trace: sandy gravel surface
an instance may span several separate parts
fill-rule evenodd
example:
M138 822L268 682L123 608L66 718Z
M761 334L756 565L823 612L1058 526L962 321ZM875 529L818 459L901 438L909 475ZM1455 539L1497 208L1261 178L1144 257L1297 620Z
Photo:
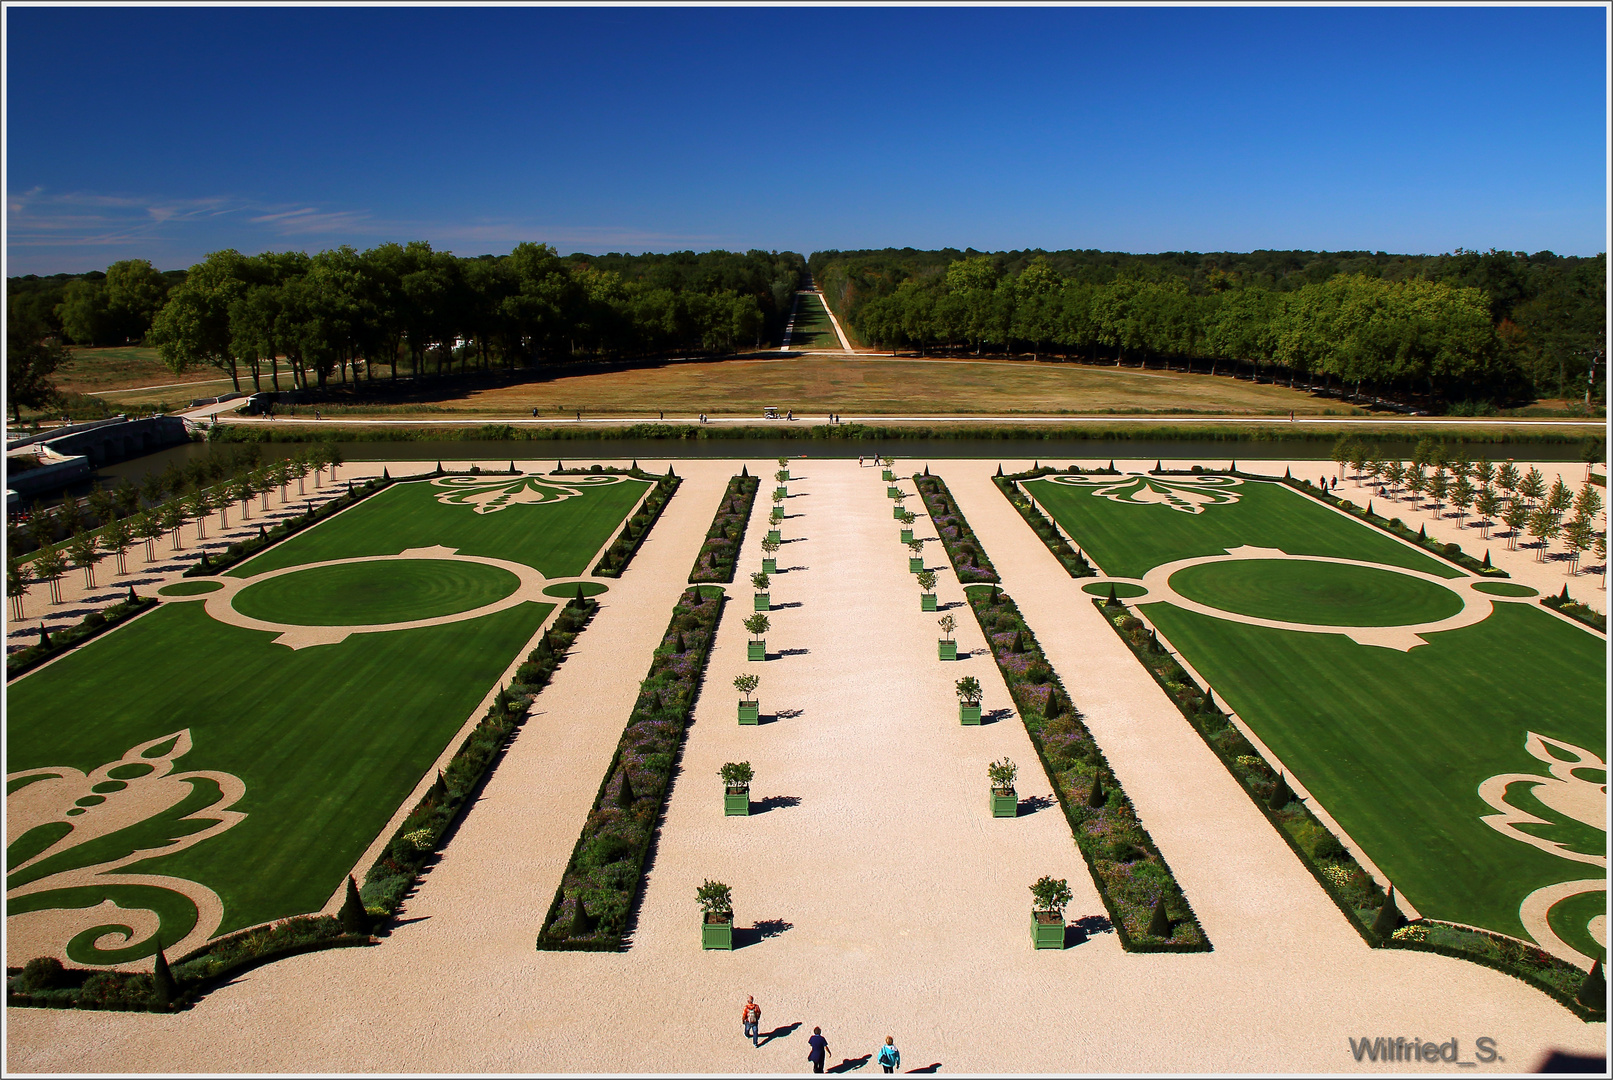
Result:
M834 1063L872 1053L894 1034L906 1069L934 1064L945 1072L1392 1070L1352 1060L1345 1036L1457 1038L1466 1060L1477 1036L1495 1037L1507 1069L1530 1069L1548 1048L1601 1051L1605 1027L1583 1024L1542 994L1502 974L1439 956L1369 951L988 479L997 462L936 462L1092 726L1217 947L1209 955L1127 955L1103 932L1060 954L1030 949L1028 884L1045 872L1070 880L1073 918L1102 911L1065 821L1053 806L997 821L988 815L985 761L1007 754L1021 764L1021 799L1050 792L1021 726L1011 712L980 728L959 727L951 681L967 671L983 681L987 711L1011 704L988 656L938 662L934 615L923 613L878 473L845 460L795 463L768 644L776 660L746 662L743 627L762 532L753 521L668 812L632 950L624 954L537 953L532 942L676 597L735 462L678 461L686 483L567 661L387 941L375 949L310 954L254 970L183 1015L9 1011L8 1071L304 1071L805 1072L805 1035L822 1024ZM754 940L732 953L701 952L693 889L706 876L733 885L738 926ZM726 760L752 761L759 815L724 819L716 767ZM731 679L744 669L760 673L764 726L739 728ZM960 621L960 651L985 648L948 569L937 591ZM744 995L756 994L771 1042L754 1050L738 1031ZM926 563L944 568L945 556L932 544Z

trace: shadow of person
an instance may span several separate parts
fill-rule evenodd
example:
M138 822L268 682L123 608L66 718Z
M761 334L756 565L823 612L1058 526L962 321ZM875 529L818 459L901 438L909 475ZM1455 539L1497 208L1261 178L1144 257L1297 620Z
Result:
M764 1046L774 1039L786 1037L803 1025L800 1021L775 1028L768 1032L761 1033L759 1046Z
M936 1062L927 1066L906 1070L907 1073L918 1074L932 1074L938 1072L942 1063Z
M825 1070L829 1073L841 1073L853 1071L862 1067L870 1060L873 1054L865 1054L858 1058L844 1058L841 1063Z

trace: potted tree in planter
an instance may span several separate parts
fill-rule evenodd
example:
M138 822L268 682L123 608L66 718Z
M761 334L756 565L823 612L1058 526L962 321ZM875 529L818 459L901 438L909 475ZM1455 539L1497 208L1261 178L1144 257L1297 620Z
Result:
M755 613L745 620L743 625L753 635L753 639L748 644L748 661L766 661L766 644L763 636L770 628L770 621L767 615L763 613Z
M768 574L765 570L751 575L752 586L757 590L754 597L753 606L753 611L770 611L770 595L768 591L770 579Z
M952 635L956 628L956 619L949 613L939 618L938 623L945 636L938 641L938 654L940 660L957 660L957 643L952 639Z
M733 917L730 887L725 884L707 879L697 890L697 900L702 912L702 949L714 949L733 950Z
M781 542L781 535L780 528L784 515L782 509L778 507L774 507L769 516L769 523L771 527L766 538L776 542Z
M900 539L904 545L912 542L914 538L912 526L916 520L916 515L904 509L899 518L903 526L901 530Z
M750 816L749 790L753 772L750 762L724 763L719 772L724 784L724 816Z
M790 478L790 474L787 468L780 468L775 474L775 479L782 487Z
M981 722L981 704L982 690L978 679L972 676L967 676L956 681L956 692L960 701L959 713L960 723L967 726L979 726Z
M903 516L906 512L902 504L907 496L898 489L892 488L892 497L894 501L893 510L893 518L899 521L903 519Z
M924 571L923 552L923 543L915 539L905 544L910 551L909 570L914 574Z
M1014 785L1017 775L1017 766L1006 756L1001 760L988 763L988 774L991 784L991 809L993 818L1005 817L1010 818L1017 817L1018 811L1017 793Z
M1065 934L1064 909L1073 897L1066 879L1053 879L1045 875L1030 887L1034 900L1032 929L1034 949L1063 949Z
M759 725L759 701L751 699L759 685L759 677L754 674L743 674L736 677L733 682L734 687L742 694L743 698L738 704L738 723L743 726Z
M923 591L921 595L921 611L934 613L937 609L937 598L934 592L938 578L935 572L927 569L921 571L915 576Z
M770 535L762 541L761 547L764 553L763 568L764 573L773 574L778 572L776 555L781 545L780 540Z
M790 479L788 470L789 464L787 457L779 457L777 462L783 475L776 478L782 481L786 481Z
M894 463L894 459L889 458L885 458L880 461L883 469L882 477L888 483L895 480L895 476L892 470Z

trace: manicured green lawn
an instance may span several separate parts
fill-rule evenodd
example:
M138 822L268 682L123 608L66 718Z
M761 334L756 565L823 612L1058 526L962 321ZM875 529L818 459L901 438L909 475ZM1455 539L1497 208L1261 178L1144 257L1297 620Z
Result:
M1463 607L1462 599L1447 588L1391 571L1333 563L1262 559L1213 562L1182 569L1171 576L1170 584L1181 596L1218 609L1270 620L1334 626L1391 626L1438 621L1456 615Z
M1239 495L1235 504L1211 506L1195 515L1164 506L1117 503L1081 489L1037 479L1022 485L1059 523L1108 576L1140 577L1152 566L1187 558L1212 555L1245 545L1276 548L1293 555L1319 555L1391 564L1446 577L1459 577L1462 572L1450 564L1417 551L1382 532L1359 523L1299 493L1275 483L1247 481L1229 490Z
M145 860L130 871L186 877L215 889L226 903L222 932L320 908L495 681L539 627L551 605L524 604L496 615L440 627L353 636L338 644L292 651L270 643L273 634L215 623L197 602L166 606L9 686L8 770L66 764L87 771L117 759L136 744L188 726L195 744L177 768L230 772L246 782L246 795L234 808L248 814L237 826L175 855Z
M520 579L508 570L473 562L411 559L318 567L277 577L247 587L233 599L234 609L254 619L300 625L371 625L425 619L472 610L498 601L518 589Z
M1404 652L1357 644L1340 635L1292 632L1235 624L1156 602L1142 608L1174 649L1178 648L1424 915L1524 936L1517 906L1530 891L1552 882L1600 876L1596 867L1551 855L1492 829L1480 820L1494 811L1477 795L1477 785L1492 775L1515 772L1545 775L1545 767L1523 748L1529 730L1582 747L1606 759L1604 642L1527 604L1499 603L1491 617L1472 627L1431 635L1429 644ZM1547 833L1584 851L1601 851L1606 835L1564 818L1513 786L1513 804L1556 823ZM1564 939L1591 955L1600 955L1581 925Z
M489 556L524 563L553 578L584 575L592 558L648 487L649 482L627 479L620 483L585 490L581 495L550 503L518 504L488 514L477 514L469 505L442 505L437 498L450 490L424 481L396 484L337 517L305 531L231 571L232 576L246 577L292 565L368 555L395 554L410 548L443 545L463 554Z

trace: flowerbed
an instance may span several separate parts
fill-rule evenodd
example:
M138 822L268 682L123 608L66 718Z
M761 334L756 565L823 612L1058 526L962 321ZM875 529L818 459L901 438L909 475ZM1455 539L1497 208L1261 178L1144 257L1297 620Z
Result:
M684 591L677 604L661 643L654 651L650 668L543 923L536 948L547 950L623 951L630 917L640 890L650 850L684 741L688 721L697 700L709 652L727 597L720 588L696 585Z
M1212 948L1188 902L1061 683L1013 601L999 589L978 587L965 591L1086 862L1123 947L1128 951L1151 952L1207 951ZM1171 932L1163 937L1148 933L1156 905L1163 897ZM1089 806L1095 784L1101 784L1101 805Z
M958 581L962 583L994 583L1000 580L983 548L956 504L944 482L927 472L912 476L919 493L946 550Z
M14 679L53 658L113 628L156 605L156 598L136 596L131 589L129 598L97 612L92 612L78 623L68 628L58 630L48 643L40 643L18 651L7 658L7 680Z
M269 529L260 529L259 536L229 544L223 555L213 559L204 552L202 559L185 571L183 577L215 576L256 555L266 548L283 540L373 495L399 481L384 476L371 479L312 511L284 521Z
M1607 620L1605 615L1586 605L1566 597L1566 586L1563 595L1543 597L1540 603L1599 631L1605 633L1607 628Z
M1017 486L1018 482L1059 472L1052 467L1039 467L1019 473L995 476L994 481L999 489L1037 534L1070 575L1075 578L1095 576L1096 572L1080 552L1073 548L1044 514ZM1080 474L1081 470L1072 464L1067 471L1071 474Z
M731 478L689 577L690 583L707 582L733 582L738 556L747 529L760 483L759 478L744 473Z
M666 475L657 477L644 472L635 465L631 470L591 468L589 472L620 472L638 479L655 481L655 485L635 512L624 524L621 532L600 559L592 571L594 576L619 577L626 568L682 481L669 469Z
M1384 941L1371 929L1385 898L1383 889L1297 797L1275 811L1269 804L1278 784L1278 775L1226 715L1126 605L1094 598L1093 602L1190 723L1239 783L1369 946L1423 949L1488 965L1537 986L1583 1017L1600 1019L1604 1013L1590 1011L1573 1001L1584 972L1528 944L1498 935L1446 926L1424 920L1403 925Z
M579 597L568 602L516 672L511 686L500 691L482 721L471 732L433 784L402 823L366 875L360 896L371 915L388 916L395 913L453 822L483 780L512 733L523 723L534 696L550 681L574 641L598 610L598 600Z

